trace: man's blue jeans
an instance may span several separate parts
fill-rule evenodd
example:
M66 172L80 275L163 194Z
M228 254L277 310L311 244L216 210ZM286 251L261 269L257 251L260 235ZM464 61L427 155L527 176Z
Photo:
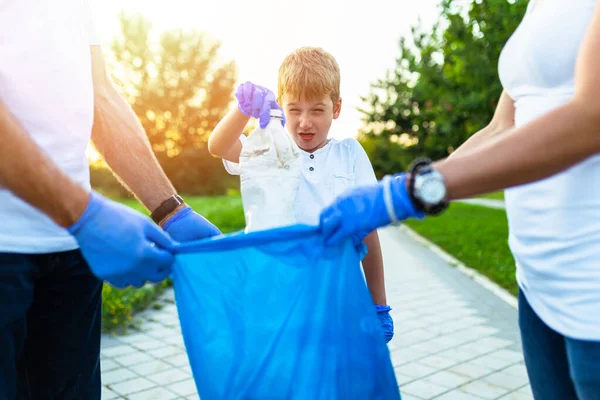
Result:
M550 328L536 315L523 294L519 292L519 321L525 362L535 400L600 400L600 341L587 341L577 340L563 336Z
M100 361L101 299L102 283L90 271L80 252L76 250L61 253L29 255L25 254L0 253L0 399L5 400L59 400L101 400Z

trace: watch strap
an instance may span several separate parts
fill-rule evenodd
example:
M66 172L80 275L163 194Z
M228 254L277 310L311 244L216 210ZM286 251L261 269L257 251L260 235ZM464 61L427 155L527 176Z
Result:
M421 157L416 159L411 163L409 167L407 176L408 184L408 193L411 200L416 209L420 211L426 212L426 208L420 199L417 198L414 194L414 189L415 179L416 175L420 172L420 170L426 167L431 166L431 161L429 158Z
M181 196L175 194L170 197L164 201L152 212L150 216L153 221L158 224L161 221L169 214L175 210L179 205L184 204L184 201Z
M426 204L415 195L414 185L416 176L420 174L425 174L435 171L432 166L432 161L428 158L423 157L414 160L409 169L409 177L408 192L411 199L416 208L424 212L429 215L438 215L448 207L449 203L445 200L435 204Z

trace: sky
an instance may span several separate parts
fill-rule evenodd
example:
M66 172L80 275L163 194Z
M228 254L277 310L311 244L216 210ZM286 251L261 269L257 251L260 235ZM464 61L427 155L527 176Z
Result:
M238 84L248 80L276 91L278 67L287 54L300 46L319 46L331 53L339 62L341 73L341 94L343 103L341 116L332 125L330 135L335 138L355 137L358 130L362 125L361 114L355 109L364 105L359 98L369 93L370 84L385 76L386 71L392 68L399 53L398 43L401 36L409 36L411 26L417 23L419 18L428 26L438 17L437 0L278 0L171 0L167 1L151 0L91 0L97 30L102 41L107 47L118 30L118 15L121 11L141 13L152 22L156 32L172 28L193 29L207 33L222 44L220 55L222 59L235 61L238 69Z

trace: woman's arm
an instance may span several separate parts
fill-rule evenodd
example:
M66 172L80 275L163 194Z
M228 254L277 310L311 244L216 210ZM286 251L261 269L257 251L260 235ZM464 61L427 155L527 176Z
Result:
M490 139L495 139L514 128L514 113L515 115L514 101L509 97L507 93L503 91L501 95L493 117L488 125L474 134L468 139L447 158L450 159L467 154L472 151L478 148L484 143L488 143Z
M435 163L434 167L444 175L448 189L449 200L464 198L536 181L556 174L593 155L600 153L600 76L597 72L597 67L600 63L600 5L596 11L580 50L575 70L575 94L568 103L501 137L496 141L484 144L475 150L460 157L454 157Z

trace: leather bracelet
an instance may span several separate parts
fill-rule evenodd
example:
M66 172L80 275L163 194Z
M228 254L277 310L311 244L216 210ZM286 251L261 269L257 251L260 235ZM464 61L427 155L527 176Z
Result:
M164 201L152 212L150 216L153 221L158 224L170 213L174 211L179 205L184 204L184 201L181 196L175 194L170 197Z

